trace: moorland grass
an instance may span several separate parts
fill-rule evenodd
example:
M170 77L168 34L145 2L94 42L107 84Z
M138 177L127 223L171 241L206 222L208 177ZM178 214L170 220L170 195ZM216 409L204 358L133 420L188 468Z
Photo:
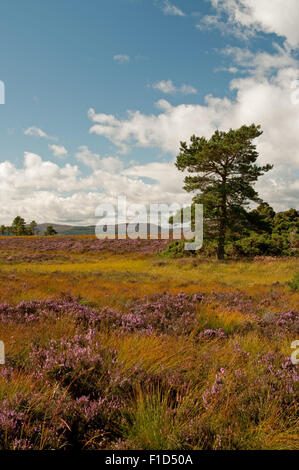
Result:
M51 242L51 260L46 249L37 263L34 241L24 249L20 240L19 247L6 251L2 243L0 274L0 338L6 346L6 366L0 366L0 449L9 449L298 449L298 367L290 362L291 344L298 336L298 309L299 293L288 285L298 269L298 259L272 259L221 262L199 259L159 259L156 255L134 251L120 254L103 251L99 253L55 250L55 243ZM160 315L173 328L165 329L165 324L159 322ZM82 243L92 237L77 237Z

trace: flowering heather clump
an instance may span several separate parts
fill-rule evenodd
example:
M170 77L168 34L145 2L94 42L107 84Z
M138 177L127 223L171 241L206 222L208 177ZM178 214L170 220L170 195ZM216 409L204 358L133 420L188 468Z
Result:
M2 410L0 414L0 448L37 449L42 445L43 448L58 448L62 447L81 448L91 439L90 448L95 445L99 448L106 440L106 435L114 436L122 418L123 398L113 394L112 390L115 386L116 375L113 370L117 362L117 351L103 348L98 341L94 330L89 330L85 333L76 335L69 339L53 340L42 346L32 346L32 351L26 367L36 381L48 390L53 392L49 398L44 397L44 392L30 393L25 396L17 394L13 397L2 400ZM8 384L13 382L13 375L9 369L4 375ZM46 407L44 401L49 401Z
M49 390L54 387L55 392L50 399L50 405L46 410L46 415L43 415L42 407L38 407L38 402L42 401L42 395L30 395L25 398L16 395L13 404L8 402L6 407L7 413L3 415L3 426L9 433L10 445L15 446L17 442L25 449L38 448L40 444L39 440L44 426L52 437L43 437L43 448L50 448L54 438L56 447L82 448L89 442L88 448L100 448L107 444L107 438L112 439L119 438L119 431L125 410L130 404L137 386L150 390L154 387L169 387L175 400L181 378L176 372L166 371L166 373L149 374L140 367L136 366L132 369L122 370L122 364L118 362L117 351L105 348L99 343L96 330L93 329L69 339L53 340L42 346L33 346L27 366L34 378L41 384L46 385ZM19 435L26 436L21 443ZM23 427L20 434L20 420ZM1 446L6 449L6 442ZM12 411L19 410L18 414Z
M0 427L1 431L12 435L16 438L24 422L25 415L24 411L18 411L10 406L9 400L5 399L1 402L0 419Z
M3 400L0 412L0 449L25 450L39 449L42 445L42 449L65 448L82 448L87 441L92 440L90 448L96 443L98 448L108 435L112 435L114 429L121 418L120 412L121 404L117 398L109 397L94 399L84 395L77 398L73 398L65 393L63 395L51 397L50 402L45 403L42 394L33 394L23 397L18 394L11 398Z
M57 445L59 433L55 426L54 422L51 416L55 403L51 402L46 405L43 401L43 396L37 393L31 393L25 396L17 393L13 396L2 400L0 414L0 449L13 450L26 450L39 449L40 443L43 438L43 431L46 424L48 428L47 448L52 448ZM48 412L48 418L46 415Z
M254 298L245 294L244 292L215 292L215 291L207 296L206 301L215 303L215 302L220 304L222 309L232 310L237 309L242 313L253 313L255 309L254 306Z
M118 398L110 397L101 397L95 400L83 395L78 398L74 399L67 398L60 406L59 415L67 425L60 429L61 435L61 439L65 447L79 448L83 448L86 442L90 441L89 449L102 447L106 443L107 437L111 438L113 436L117 437L118 434L116 430L119 427L121 419L121 412L123 405Z
M132 239L120 240L98 239L95 237L86 237L82 238L74 236L60 237L40 237L34 238L26 237L20 238L10 237L4 239L0 237L0 255L10 252L10 261L37 261L53 259L49 253L53 252L66 254L69 253L83 253L94 254L102 252L109 252L117 254L134 253L138 253L146 255L157 253L163 250L169 242L169 240L160 240ZM15 253L20 251L19 258Z
M205 409L221 407L224 402L231 400L240 404L236 407L243 413L244 417L252 412L252 419L254 415L253 409L257 410L257 396L259 399L260 403L269 404L273 401L278 405L286 407L291 406L296 406L296 388L298 387L299 377L296 367L289 358L279 357L273 351L260 356L257 360L251 359L253 367L259 371L258 375L252 376L247 368L237 369L232 373L222 367L216 374L213 383L209 385L202 397ZM246 410L243 403L250 402Z
M274 352L270 352L260 358L258 362L264 366L266 370L266 377L265 381L273 399L274 395L280 394L280 398L285 404L290 401L296 404L296 392L299 382L299 377L298 370L289 357L281 357L278 363L277 356Z
M220 329L207 329L203 331L199 334L199 339L201 339L212 340L217 338L220 339L226 338L227 336L223 330L224 329L218 328Z
M290 332L295 333L293 334L299 333L299 311L291 310L290 311L279 314L277 319L275 323L277 327Z
M34 371L37 378L43 378L49 381L58 381L64 386L69 387L69 392L76 397L83 395L89 395L94 397L98 397L109 377L109 371L106 364L113 364L116 360L116 352L104 350L99 343L94 330L89 330L84 334L79 334L70 339L52 340L46 346L40 347L34 347L30 357L30 363Z
M14 369L10 366L1 366L0 369L0 379L3 378L8 381L9 380L10 380L14 372Z
M202 397L205 408L207 408L213 403L217 400L218 396L222 389L224 385L225 374L226 372L224 368L221 368L219 372L216 374L215 379L210 389L209 389L204 393Z
M50 318L57 319L63 317L61 316L69 315L73 318L84 321L87 317L91 321L97 318L97 314L95 310L83 305L78 301L69 297L62 297L57 300L41 300L23 301L15 306L4 303L0 304L0 322L5 323L13 322L30 323L41 319Z
M110 309L104 309L101 313L100 320L107 326L114 328L123 333L138 332L150 334L150 333L161 334L188 334L196 327L196 316L197 308L202 299L202 294L187 295L183 293L173 296L166 292L165 294L156 296L149 300L138 300L131 308L129 313L121 314Z
M117 333L130 333L138 331L144 333L152 333L153 329L151 325L147 324L146 318L141 316L137 314L129 313L125 313L106 307L101 310L101 312L98 319L101 325L113 329Z
M295 310L290 310L286 312L282 312L278 314L270 313L265 314L259 322L258 321L259 325L265 333L273 334L274 331L276 334L291 333L295 335L299 333L299 312Z
M202 299L202 294L196 294L190 295L182 293L175 296L165 293L166 294L158 295L149 300L139 300L135 302L128 313L124 313L105 307L99 313L96 309L82 305L79 301L67 296L62 297L57 300L27 301L23 301L15 307L5 303L0 305L0 321L4 323L14 322L29 323L50 318L57 319L69 315L72 319L76 319L79 324L87 327L101 324L116 329L123 333L137 332L150 333L186 334L191 332L196 325L196 309Z

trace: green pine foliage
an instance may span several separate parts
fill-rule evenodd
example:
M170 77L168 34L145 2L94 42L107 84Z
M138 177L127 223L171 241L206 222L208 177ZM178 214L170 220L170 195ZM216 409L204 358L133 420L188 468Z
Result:
M215 233L213 237L217 239L217 257L222 260L225 256L225 247L229 239L229 232L236 232L240 230L240 226L246 218L246 209L251 201L258 203L262 202L254 186L260 176L272 169L272 165L257 166L258 153L253 141L262 134L261 127L254 124L248 126L243 126L238 129L231 129L227 132L217 130L208 141L205 137L190 136L190 146L185 142L181 142L180 152L176 160L177 169L190 173L185 177L184 189L189 192L196 193L193 199L195 203L203 204L205 218L211 222Z
M263 203L253 210L243 212L243 218L240 222L237 230L235 225L233 230L229 229L227 233L226 257L232 258L245 257L252 258L256 256L299 256L299 211L293 208L283 212L275 213L274 209L267 203ZM161 254L161 256L176 258L181 257L195 256L197 254L207 257L212 256L216 256L217 250L217 232L214 219L207 216L204 220L204 243L202 249L197 253L184 251L184 241L172 241ZM191 210L192 215L191 226L194 227L194 210ZM178 218L177 214L170 222Z
M37 224L34 220L32 221L28 224L26 224L25 219L20 216L17 216L13 221L11 226L7 226L3 225L0 226L0 235L5 235L24 236L28 236L37 235L38 233Z

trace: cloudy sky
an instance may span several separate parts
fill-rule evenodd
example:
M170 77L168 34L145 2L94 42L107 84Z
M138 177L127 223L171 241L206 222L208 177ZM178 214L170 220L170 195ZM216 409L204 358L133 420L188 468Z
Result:
M188 140L193 133L209 137L217 128L223 130L254 122L262 125L264 132L258 143L260 162L274 163L275 168L259 181L260 194L278 210L299 206L299 80L299 11L298 0L163 0L25 0L2 0L0 37L1 51L0 79L5 85L5 104L0 106L0 186L1 202L0 223L8 223L18 214L38 222L93 223L96 205L114 201L118 195L126 195L129 202L190 202L191 196L182 190L183 175L176 170L174 163L180 140Z

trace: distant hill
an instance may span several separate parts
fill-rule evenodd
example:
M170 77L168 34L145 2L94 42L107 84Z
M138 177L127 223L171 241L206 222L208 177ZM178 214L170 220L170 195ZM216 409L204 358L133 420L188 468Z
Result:
M91 226L73 226L66 230L61 231L59 234L62 235L94 235L95 233L95 226L93 225Z
M44 223L42 224L38 224L37 228L39 231L39 235L43 235L47 227L50 225L54 228L59 235L94 235L95 233L95 225L87 226L78 226L64 225L52 223ZM155 225L151 224L146 224L142 223L144 224L140 224L139 233L156 233L157 229L159 232L161 229ZM125 224L115 225L109 225L106 231L103 235L107 234L118 233L119 227L123 231L125 227ZM128 233L134 233L134 227L129 227Z
M43 235L45 231L48 226L52 226L56 231L59 235L91 235L95 234L95 227L94 225L90 226L78 226L66 225L51 223L44 223L36 225L39 232L39 235Z

